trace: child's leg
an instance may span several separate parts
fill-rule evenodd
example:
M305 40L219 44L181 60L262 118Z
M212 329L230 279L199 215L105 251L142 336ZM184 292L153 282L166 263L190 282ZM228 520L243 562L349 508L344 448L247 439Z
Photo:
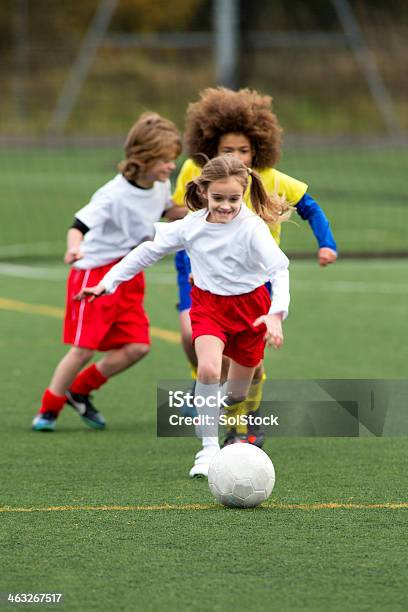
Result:
M148 344L136 343L130 343L118 349L112 350L96 363L96 366L104 377L109 378L125 370L139 361L149 353L150 347Z
M150 345L139 343L130 343L122 347L111 351L94 364L76 376L75 380L71 380L65 390L70 387L72 391L83 395L87 395L93 390L97 388L110 377L120 373L139 361L149 353ZM82 365L89 361L89 357ZM90 357L94 353L91 351ZM81 349L85 351L88 349Z
M248 428L241 417L247 414L247 397L250 392L251 386L251 382L253 379L255 368L242 366L231 359L227 382L223 386L223 393L228 394L230 407L227 412L228 417L234 417L229 419L226 436L223 445L224 446L234 443L240 440L247 440Z
M193 344L192 343L192 330L191 326L190 313L189 308L188 310L184 310L179 313L180 328L181 332L182 344L183 349L192 368L193 374L197 374L193 370L196 370L198 365L196 352Z
M232 404L244 401L248 394L255 370L255 367L247 367L239 364L231 359L226 388L227 392L230 396Z
M55 370L48 389L54 394L60 396L65 396L66 392L79 372L93 356L94 352L93 350L81 347L72 347L62 359L57 366Z
M198 366L197 381L195 389L195 399L202 398L203 406L197 404L197 413L203 420L207 415L210 419L210 425L197 428L197 433L202 440L202 448L196 455L194 464L189 473L190 477L200 477L208 475L208 470L212 457L219 451L218 434L218 429L219 407L218 403L211 407L205 404L206 400L211 397L216 397L220 390L220 382L222 362L222 354L224 347L223 341L219 338L214 336L207 335L198 337L195 342L195 346L198 359Z
M216 396L220 389L220 384L222 361L222 355L224 344L218 337L212 336L200 336L195 342L198 360L197 381L195 391L195 397L200 396L204 398L211 396ZM214 427L208 428L203 433L208 435L202 435L202 444L204 448L208 446L216 446L218 449L218 421L219 405L212 411L213 415L216 420ZM209 409L197 407L197 412L201 415L207 413Z
M195 341L195 346L198 362L198 367L197 378L199 382L206 384L219 384L221 375L222 359L222 355L224 347L224 343L219 337L208 335L199 336Z
M129 343L118 349L113 350L100 359L97 363L90 366L83 370L76 376L67 392L68 401L90 427L101 429L105 428L105 420L93 404L89 396L91 392L97 389L106 382L110 377L123 371L144 357L149 351L149 345L140 343Z
M262 361L255 370L247 398L244 403L246 415L258 416L261 405L263 393L263 389L266 379L266 375ZM262 448L264 442L265 436L264 428L260 425L256 425L249 423L248 426L248 433L247 438L248 442Z
M45 391L43 395L40 409L33 422L33 429L41 431L54 431L56 419L63 408L67 400L66 393L80 370L93 356L94 351L85 348L77 347L72 347L59 363L55 370L49 386Z
M177 279L179 299L177 306L179 313L179 317L182 340L182 346L192 371L192 375L194 379L196 378L197 360L196 352L192 343L192 332L190 319L191 297L192 286L190 282L191 266L188 254L184 250L176 253L175 258L175 265L177 272Z

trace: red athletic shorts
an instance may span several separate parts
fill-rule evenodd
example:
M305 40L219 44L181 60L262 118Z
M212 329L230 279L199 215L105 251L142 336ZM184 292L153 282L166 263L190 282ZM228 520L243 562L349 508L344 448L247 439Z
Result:
M102 351L106 351L119 348L126 344L133 343L150 344L149 331L149 321L143 306L145 283L144 274L140 273L132 279L119 285L114 294L99 297L90 303L88 298L81 301L74 301L74 297L83 287L96 285L116 262L89 270L71 269L67 282L66 310L64 324L63 341L67 344Z
M224 354L243 366L255 368L263 358L265 343L263 339L267 330L264 325L254 328L252 324L260 316L267 314L271 305L271 300L267 288L263 285L249 293L236 296L226 296L216 295L200 289L195 285L192 290L192 304L190 312L193 333L192 338L193 342L201 335L212 335L218 337L225 343Z

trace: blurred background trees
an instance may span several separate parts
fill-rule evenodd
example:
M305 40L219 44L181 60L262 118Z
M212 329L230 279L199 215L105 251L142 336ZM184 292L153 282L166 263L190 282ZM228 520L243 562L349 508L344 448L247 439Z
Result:
M122 133L138 113L147 108L153 108L173 118L181 127L187 102L196 99L200 88L216 84L211 36L213 25L213 3L209 0L118 0L103 44L99 47L65 129L66 134L95 134L108 135ZM332 3L327 0L291 0L290 5L283 0L240 0L240 28L242 45L239 64L240 85L258 88L274 96L276 109L287 131L295 133L332 134L383 134L384 125L351 52L346 46L334 43L342 29ZM0 13L0 134L45 134L63 86L100 2L95 0L67 3L61 0L1 0ZM407 96L408 92L408 3L403 0L351 0L351 4L385 83L391 95L403 130L408 126ZM207 41L187 49L172 48L170 44L159 46L129 45L129 36L137 35L208 32ZM252 43L256 36L266 32L281 35L323 32L334 40L328 47L301 44L288 46L284 44L262 49Z

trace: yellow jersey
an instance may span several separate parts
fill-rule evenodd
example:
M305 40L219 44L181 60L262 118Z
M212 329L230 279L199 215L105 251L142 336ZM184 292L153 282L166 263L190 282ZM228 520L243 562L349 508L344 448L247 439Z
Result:
M268 168L258 172L262 180L263 186L268 194L276 193L281 196L284 196L289 204L296 205L306 193L308 185L283 173L273 168ZM184 205L185 187L187 183L193 180L201 174L201 167L194 163L193 159L187 159L184 163L178 176L175 189L172 198L175 204L182 206ZM281 224L270 226L270 231L278 245L280 242ZM244 196L245 203L252 209L250 198L250 182L251 178L249 176L249 183Z

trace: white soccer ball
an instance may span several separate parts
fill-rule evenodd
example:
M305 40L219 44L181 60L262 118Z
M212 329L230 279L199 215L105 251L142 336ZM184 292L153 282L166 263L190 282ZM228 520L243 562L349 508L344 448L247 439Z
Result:
M228 507L238 507L245 508L258 506L270 496L275 483L275 470L272 462L266 453L257 447L248 443L236 443L225 447L216 454L210 464L208 475L208 483L211 492L220 503Z

